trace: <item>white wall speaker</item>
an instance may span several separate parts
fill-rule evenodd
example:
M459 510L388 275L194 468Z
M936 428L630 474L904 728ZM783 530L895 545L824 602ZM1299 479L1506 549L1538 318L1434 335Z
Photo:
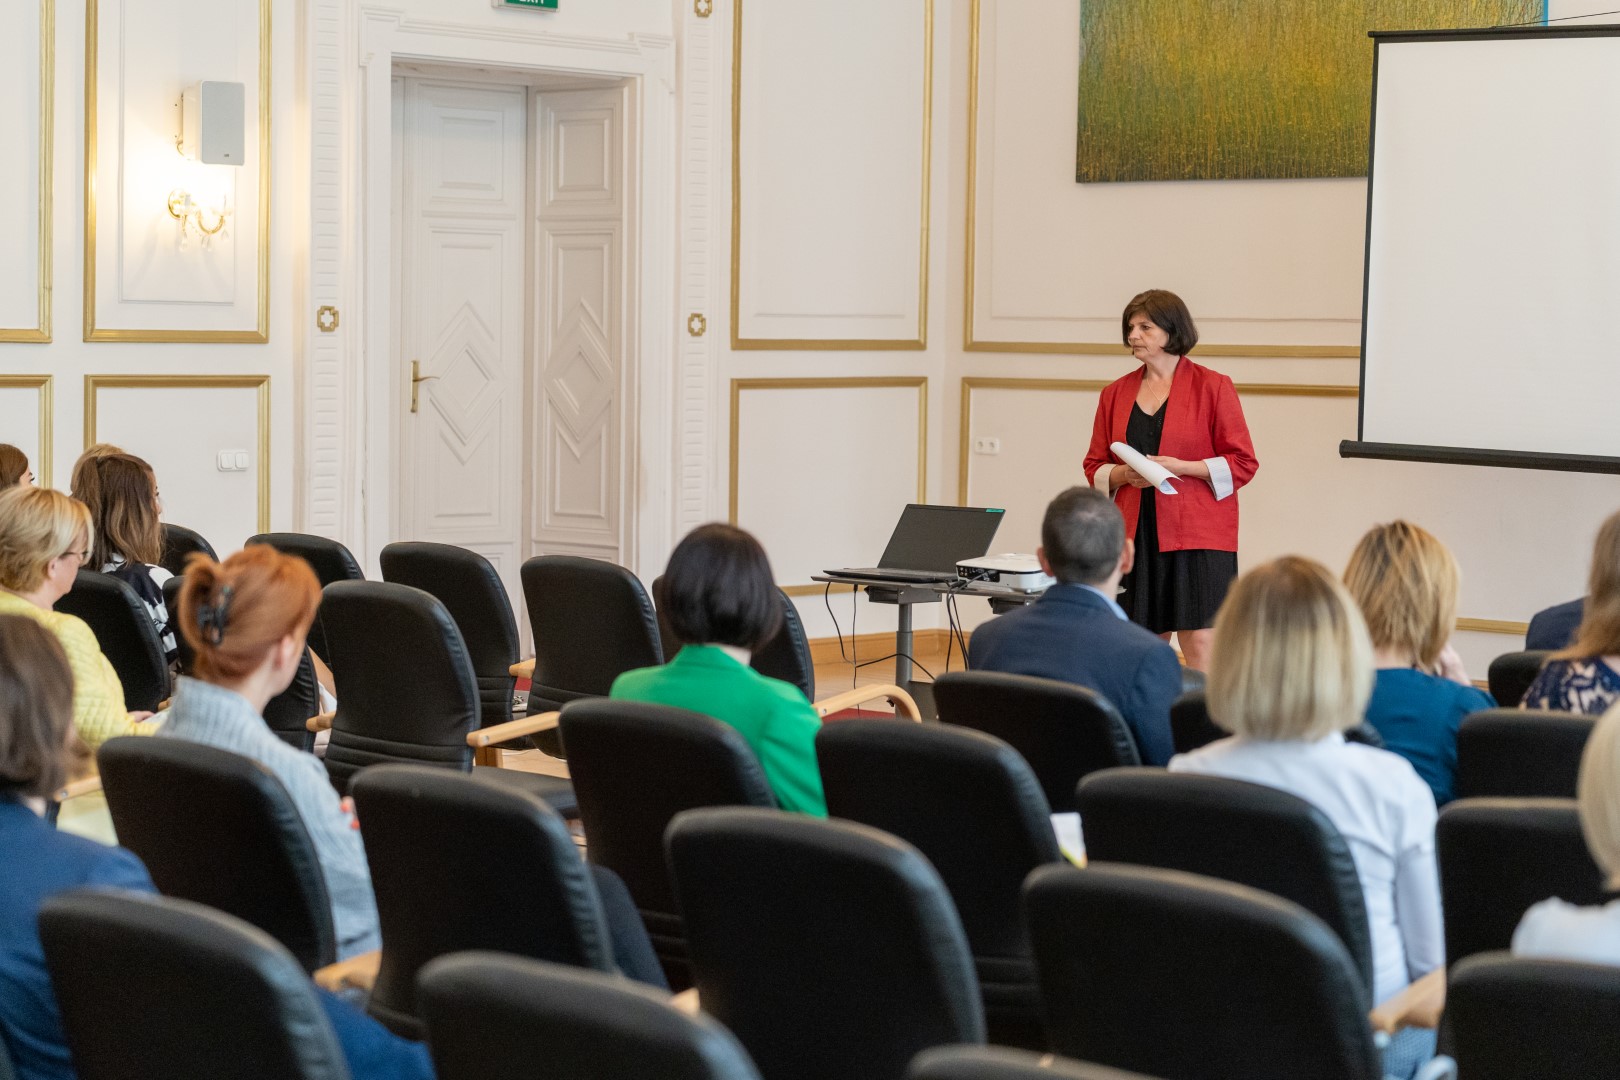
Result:
M182 121L181 152L185 157L205 163L239 166L244 163L245 91L242 82L202 81L184 89L182 100Z

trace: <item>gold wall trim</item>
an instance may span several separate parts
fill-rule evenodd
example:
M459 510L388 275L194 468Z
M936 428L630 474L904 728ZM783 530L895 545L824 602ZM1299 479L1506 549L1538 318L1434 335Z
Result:
M257 477L257 530L262 533L270 530L271 444L270 375L85 375L84 380L84 444L86 448L97 442L97 394L102 389L257 389L258 462Z
M930 243L934 8L933 0L923 0L925 18L919 278L919 304L917 338L913 339L813 339L745 338L740 336L741 224L741 134L742 24L743 0L734 0L731 120L731 226L730 337L732 350L820 351L926 350L928 312Z
M98 0L86 0L85 143L84 210L84 341L195 343L201 342L263 344L269 341L269 314L271 175L271 0L259 0L259 166L257 304L256 330L121 329L100 327L95 323L97 224L96 204L97 132Z
M730 385L729 484L728 522L738 525L740 428L741 393L748 390L788 390L914 388L918 393L917 496L919 502L927 502L928 394L928 379L924 376L872 376L862 377L732 379ZM814 582L781 586L791 596L819 593L825 586Z
M53 419L54 415L53 394L53 377L49 375L0 375L0 388L13 389L35 389L38 396L39 449L34 463L37 484L42 487L51 487L53 472Z
M966 192L964 350L970 352L1013 353L1060 355L1128 355L1122 344L1111 342L1026 342L982 340L975 336L975 322L977 170L981 55L981 0L972 0L970 9ZM1203 344L1196 351L1205 356L1327 358L1359 358L1359 346L1221 344Z
M52 309L53 275L52 240L54 153L54 100L55 0L41 0L40 8L39 139L38 183L39 189L37 314L35 327L0 328L0 342L46 343L52 341Z
M1502 620L1467 618L1456 619L1456 630L1461 631L1513 635L1523 637L1527 632L1529 623L1525 622Z

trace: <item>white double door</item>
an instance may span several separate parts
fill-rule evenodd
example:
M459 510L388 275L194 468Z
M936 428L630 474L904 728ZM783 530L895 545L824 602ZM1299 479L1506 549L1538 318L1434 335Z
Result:
M400 395L395 442L395 538L437 541L469 548L491 559L521 613L519 566L537 551L577 553L618 560L621 549L624 242L623 91L619 88L538 92L527 87L403 77L395 81L395 316Z

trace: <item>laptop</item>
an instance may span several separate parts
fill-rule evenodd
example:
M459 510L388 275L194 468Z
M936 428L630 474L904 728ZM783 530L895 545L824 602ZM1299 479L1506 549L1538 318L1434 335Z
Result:
M962 560L980 558L986 554L1004 514L1003 509L917 504L907 504L876 567L833 569L826 573L876 580L915 583L953 582L958 576L957 565Z

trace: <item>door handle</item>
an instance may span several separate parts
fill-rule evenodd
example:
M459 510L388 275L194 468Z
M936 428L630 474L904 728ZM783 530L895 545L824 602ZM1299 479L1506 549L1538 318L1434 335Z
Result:
M419 411L419 383L439 378L431 375L425 376L420 374L420 360L412 360L411 365L411 390L410 411L413 415Z

